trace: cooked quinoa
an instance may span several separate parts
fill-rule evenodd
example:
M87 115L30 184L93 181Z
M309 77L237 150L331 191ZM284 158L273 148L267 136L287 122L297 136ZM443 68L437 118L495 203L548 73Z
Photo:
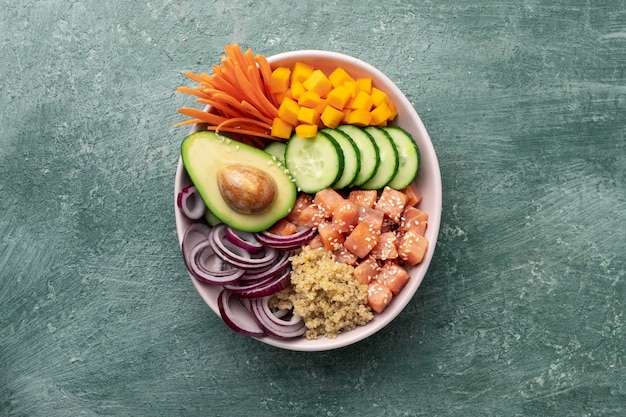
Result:
M307 328L306 339L317 339L321 337L336 338L339 333L351 330L358 326L367 324L373 317L373 313L367 305L367 292L368 286L360 284L353 275L354 268L350 265L335 261L331 252L322 248L314 249L306 247L291 259L292 264L291 287L277 294L271 301L271 305L283 309L293 309L294 314L303 318Z

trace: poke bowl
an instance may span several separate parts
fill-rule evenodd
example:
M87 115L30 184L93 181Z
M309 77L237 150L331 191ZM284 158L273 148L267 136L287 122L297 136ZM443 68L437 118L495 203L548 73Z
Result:
M297 63L313 67L328 75L340 67L354 79L366 78L371 80L371 85L384 92L394 105L396 112L392 120L384 125L391 127L399 127L410 135L417 146L419 158L419 169L411 185L416 187L421 195L419 209L428 215L427 226L423 234L428 243L420 263L404 266L409 276L408 280L381 313L374 313L373 318L365 324L329 337L308 338L303 335L288 338L275 336L271 333L249 335L255 339L263 343L284 349L298 351L324 351L344 347L363 340L383 329L399 315L409 303L417 291L426 275L435 250L440 224L442 200L442 188L438 160L428 133L415 109L404 94L388 77L375 67L359 59L341 53L317 50L300 50L269 56L266 60L273 70L277 68L292 68ZM204 217L200 219L191 219L181 210L180 197L184 190L194 185L182 157L178 161L174 189L176 230L181 247L191 224L205 221ZM207 284L188 271L192 282L202 299L217 316L223 318L220 309L220 298L225 286L217 284ZM189 135L207 130L204 123L190 123L192 126ZM254 316L241 318L252 326L256 325ZM237 307L239 314L249 306L245 304ZM213 106L207 105L202 111L211 112ZM223 332L231 331L228 327L224 326ZM212 198L205 195L203 199Z

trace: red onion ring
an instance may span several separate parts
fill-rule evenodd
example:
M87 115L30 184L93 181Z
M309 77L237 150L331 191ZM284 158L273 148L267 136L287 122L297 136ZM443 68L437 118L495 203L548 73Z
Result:
M263 249L263 245L256 240L254 233L246 232L237 230L232 228L228 226L225 231L225 235L228 240L235 245L244 249L253 254L258 252Z
M290 259L293 253L289 250L284 252L280 252L274 263L264 268L253 269L249 269L245 271L240 280L241 283L248 282L248 283L261 281L271 277L275 277L291 266Z
M253 254L238 246L228 241L226 237L226 227L225 223L214 226L210 239L212 243L212 247L216 254L235 266L246 269L263 267L269 265L274 262L278 254L275 248L265 247L260 252Z
M241 298L253 299L272 295L287 288L291 283L291 268L286 268L277 276L271 276L261 281L257 281L244 283L240 280L232 284L223 285L225 288L234 293Z
M190 219L195 220L199 219L204 216L206 210L206 206L193 184L182 189L177 196L177 205L183 215Z
M291 235L284 236L278 235L265 231L255 233L255 236L258 242L268 247L285 250L290 250L299 248L313 238L317 232L313 229L303 229Z
M268 302L270 298L269 296L252 300L250 304L252 313L260 326L266 333L275 337L284 339L298 337L305 333L306 329L304 321L301 317L293 315L288 321L280 318L276 317L269 307Z
M263 328L256 321L240 300L231 292L225 289L220 292L218 299L218 309L223 320L230 328L236 332L247 336L258 337L265 335Z

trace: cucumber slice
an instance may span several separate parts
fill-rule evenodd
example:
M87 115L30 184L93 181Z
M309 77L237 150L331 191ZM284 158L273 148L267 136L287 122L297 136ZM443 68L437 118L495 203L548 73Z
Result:
M399 158L399 165L397 173L387 185L394 189L400 190L411 184L417 175L420 165L420 154L416 143L411 135L400 127L385 127L381 128L387 132L395 143Z
M399 166L399 161L398 152L390 135L384 130L378 127L368 126L363 129L371 135L379 149L380 163L373 177L362 185L362 189L377 190L382 188L389 183L396 174Z
M359 152L357 147L347 134L339 130L329 128L325 128L319 132L323 134L330 135L339 145L342 151L344 159L344 164L343 171L337 180L333 185L333 188L338 189L343 189L351 185L356 178L360 170L360 165L361 165Z
M275 157L279 161L284 164L285 162L285 157L286 143L282 142L274 141L267 145L264 149L264 151Z
M329 136L318 133L314 138L304 138L297 136L293 136L288 142L285 154L286 166L295 180L296 185L302 192L313 194L334 184L339 177L343 169L344 161L343 155L340 147L334 139Z
M374 175L380 162L379 151L374 139L364 130L354 125L341 125L336 128L342 131L350 137L357 147L359 152L361 164L359 173L351 185L355 186L359 186L371 179Z

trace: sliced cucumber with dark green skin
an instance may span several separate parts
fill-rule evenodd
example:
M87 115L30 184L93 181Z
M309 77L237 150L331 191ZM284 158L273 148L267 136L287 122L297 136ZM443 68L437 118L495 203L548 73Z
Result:
M336 128L347 134L355 144L359 150L361 165L359 173L357 177L352 184L354 186L359 186L370 180L374 175L380 162L379 151L374 139L363 129L354 125L341 125Z
M387 185L397 190L405 188L413 182L419 170L420 164L420 154L416 143L411 135L400 127L385 127L381 129L386 131L393 140L398 152L399 162L398 170L396 174Z
M321 130L320 133L331 136L338 144L341 148L344 159L343 171L337 180L333 185L333 189L343 189L350 186L354 181L360 170L360 155L358 149L349 136L340 130L327 128Z
M361 188L371 190L377 190L382 188L387 185L396 174L398 170L399 163L398 152L392 139L386 131L378 127L370 126L363 129L372 136L379 150L380 163L373 177L362 185Z
M264 151L275 157L279 161L284 164L285 162L285 157L286 143L277 141L273 141L264 148Z
M293 136L288 142L285 154L285 160L287 168L295 180L296 185L299 190L303 192L313 194L321 190L332 186L340 176L343 170L344 161L343 154L340 147L337 143L331 136L319 133L313 138L304 138L297 136Z

